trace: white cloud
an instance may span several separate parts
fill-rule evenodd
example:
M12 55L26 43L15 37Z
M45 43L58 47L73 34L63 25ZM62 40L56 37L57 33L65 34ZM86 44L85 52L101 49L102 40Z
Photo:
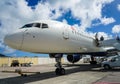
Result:
M112 38L112 35L110 35L104 32L98 32L98 38L100 39L101 36L103 36L105 40L108 39Z
M91 26L91 22L96 19L102 19L103 24L108 24L112 22L113 21L115 20L110 18L102 18L102 9L104 5L112 2L114 0L75 0L77 1L69 0L58 0L56 1L52 0L47 1L56 9L59 10L57 9L63 8L63 10L65 10L61 13L59 13L59 16L61 16L64 11L70 10L71 10L73 17L80 20L81 22L81 29L82 27L84 31L86 28ZM108 22L108 20L111 20L111 22Z
M0 41L0 48L4 48L5 46L2 41L1 43Z
M118 3L117 8L120 12L120 4L119 5Z
M3 44L3 39L5 35L14 31L20 27L24 24L33 20L44 19L48 19L50 17L51 11L49 5L50 4L45 3L47 4L42 4L40 3L37 5L35 10L31 9L31 7L27 6L28 3L24 0L2 0L0 3L0 11L1 9L0 18L0 31L1 31L0 35L0 39L1 43L0 44L0 48L5 48L5 52L2 53L11 53L15 51L15 50L12 49L7 47Z
M45 19L56 19L63 15L61 14L68 12L66 11L71 10L72 16L73 17L80 20L81 22L81 29L82 27L84 31L87 27L90 27L91 25L92 20L99 19L101 19L102 18L102 21L104 24L108 24L114 22L114 19L112 18L103 18L102 17L101 13L102 7L106 4L111 3L113 0L80 0L72 1L74 0L61 0L53 1L55 0L50 0L47 2L43 4L42 3L38 3L33 11L31 8L32 7L27 6L27 2L24 0L18 0L20 1L14 0L3 0L2 2L1 0L0 7L1 12L0 15L0 19L2 22L2 29L1 27L2 32L6 34L9 31L17 29L19 27L25 23L32 20ZM55 11L54 13L51 11ZM13 24L14 22L14 26Z
M5 48L5 52L4 53L8 52L12 53L10 52L14 52L14 50L6 48L6 47L3 43L3 39L6 34L9 33L13 32L14 31L18 28L25 22L27 18L30 18L29 13L30 15L30 11L31 12L29 7L28 7L26 2L23 1L25 0L18 0L20 1L12 0L7 1L9 0L2 0L0 4L0 11L1 9L0 18L1 24L0 29L1 33L0 34L0 42L1 40L0 46L1 44L0 48Z
M105 18L101 18L101 24L107 25L111 23L115 22L115 19L111 17L109 18L103 17Z
M97 32L98 34L98 38L99 40L101 36L103 36L105 40L112 38L112 36L104 32ZM87 32L86 34L87 36L91 36L91 37L95 38L96 33L91 32Z
M100 22L94 23L93 22L92 26L97 26L102 24L103 25L108 25L115 22L116 20L112 17L108 18L105 17L101 18L100 17Z
M115 25L112 29L112 33L120 33L120 25Z
M66 24L68 24L67 20L65 19L64 18L62 22Z
M94 38L95 38L96 33L90 32L91 31L87 32L89 31L84 31L80 28L79 27L76 23L75 25L72 25L76 28L79 28L79 32L81 32L81 34ZM98 34L98 38L99 40L102 35L106 41L107 38L108 39L112 38L112 35L107 34L109 33L101 32L97 32Z
M15 49L12 49L7 46L6 46L3 52L5 54L9 54L15 52Z
M52 13L51 9L52 10L51 6L47 3L43 4L39 3L36 7L36 9L34 11L34 16L32 17L34 20L39 19L37 20L44 19L51 19Z

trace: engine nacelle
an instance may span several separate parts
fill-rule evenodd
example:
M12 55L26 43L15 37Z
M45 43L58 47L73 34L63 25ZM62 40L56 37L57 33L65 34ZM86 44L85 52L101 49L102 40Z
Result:
M67 55L67 59L70 63L74 63L79 61L82 57L80 54L70 54L72 55Z

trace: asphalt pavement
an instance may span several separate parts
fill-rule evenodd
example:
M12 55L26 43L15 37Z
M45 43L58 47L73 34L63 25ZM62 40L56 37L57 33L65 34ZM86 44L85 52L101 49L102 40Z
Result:
M120 84L120 68L115 69L111 70L104 70L99 66L101 65L94 65L79 63L75 64L71 64L65 63L67 64L63 64L63 66L66 70L66 75L58 76L55 75L55 68L54 64L42 65L37 65L30 67L0 67L0 84ZM17 69L19 69L23 71L21 72L26 72L27 76L25 77L21 76L14 71ZM1 72L3 71L10 71L8 72Z

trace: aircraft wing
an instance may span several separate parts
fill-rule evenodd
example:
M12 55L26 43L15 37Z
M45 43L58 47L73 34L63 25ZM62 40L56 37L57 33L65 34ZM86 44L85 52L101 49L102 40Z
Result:
M110 39L108 40L100 41L100 46L103 47L113 47L118 50L120 51L120 39Z

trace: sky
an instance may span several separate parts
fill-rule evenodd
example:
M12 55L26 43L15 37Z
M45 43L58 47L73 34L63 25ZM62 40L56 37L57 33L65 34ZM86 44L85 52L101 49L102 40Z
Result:
M0 53L9 56L47 56L47 54L39 54L24 52L13 49L4 44L4 40L3 40L6 34L11 33L19 28L25 24L32 21L39 20L47 19L60 21L61 22L66 23L80 29L82 33L86 34L93 37L95 36L96 32L98 32L99 37L103 35L106 39L111 38L115 38L116 34L120 36L120 0L0 0Z

